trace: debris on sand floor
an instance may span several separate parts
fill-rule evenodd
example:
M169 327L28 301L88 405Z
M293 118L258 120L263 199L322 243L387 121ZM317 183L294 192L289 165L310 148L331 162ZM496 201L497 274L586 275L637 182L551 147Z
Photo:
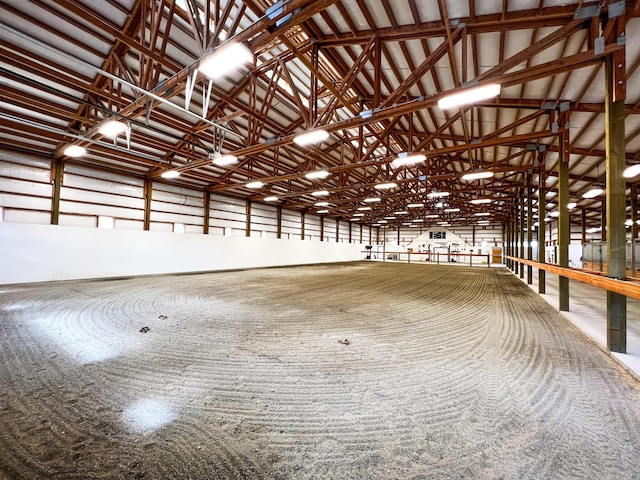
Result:
M139 331L139 332L144 333L146 333L150 331L151 329L147 326L142 327Z
M159 317L158 318L162 320L166 320L168 317L165 315L159 315Z
M349 345L351 342L350 343L349 339L345 338L346 339L342 339L337 342L344 345Z

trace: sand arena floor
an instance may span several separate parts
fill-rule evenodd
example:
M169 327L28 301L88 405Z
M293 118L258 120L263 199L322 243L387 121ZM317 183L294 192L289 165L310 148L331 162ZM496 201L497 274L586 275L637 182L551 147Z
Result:
M15 479L241 479L441 479L640 478L640 385L506 269L367 263L356 263L204 274L0 287L0 478Z

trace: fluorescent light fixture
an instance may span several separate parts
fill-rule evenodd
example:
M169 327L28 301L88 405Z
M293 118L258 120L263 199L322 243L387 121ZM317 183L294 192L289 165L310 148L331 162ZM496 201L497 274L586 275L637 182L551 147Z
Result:
M632 178L640 174L640 164L636 164L626 168L623 172L623 177L626 178Z
M277 201L280 199L276 196L268 196L264 198L264 201L270 202Z
M114 138L123 133L127 130L127 126L125 123L115 120L109 120L100 127L99 132L103 135L109 138Z
M587 198L588 199L595 198L605 192L602 188L597 188L597 187L587 191L584 195L583 193L583 198Z
M476 205L482 204L486 204L491 203L491 199L474 199L469 203Z
M356 217L363 217L366 215L363 213L355 213L351 216Z
M477 172L473 172L465 174L461 177L461 180L466 181L471 181L481 179L490 178L494 176L494 173L489 171L475 171Z
M424 207L424 203L412 203L407 205L407 208L417 208Z
M439 108L444 109L452 108L464 105L491 98L500 95L501 86L498 84L488 84L480 86L468 88L460 92L445 96L438 101Z
M349 221L352 222L360 221L362 219L358 218L350 218Z
M330 174L327 170L316 170L318 171L307 172L309 173L305 174L305 178L312 180L319 179L323 179L327 178Z
M414 219L416 220L411 220L415 223L424 223L424 219Z
M448 208L443 210L447 213L452 213L459 212L460 210L460 208Z
M394 220L397 218L394 216L386 216L388 217L384 217L384 219L389 220Z
M366 198L363 200L365 203L369 203L380 202L381 200L381 198L379 197L368 197L370 198Z
M221 156L220 156L213 159L212 163L218 166L224 166L231 165L237 163L238 159L236 156L229 154Z
M85 155L88 151L83 147L76 145L71 145L67 147L66 147L64 151L64 155L71 157L79 157Z
M554 217L559 217L560 213L561 212L555 211L549 213L549 216Z
M586 230L586 233L596 233L601 231L601 228L599 227L595 227Z
M200 61L198 68L203 74L212 79L218 79L232 72L244 64L249 63L253 61L253 54L243 43L235 43L230 45L221 47Z
M320 191L315 191L311 193L311 195L316 197L323 196L327 196L329 195L329 191L325 190L318 190Z
M169 179L176 178L180 176L181 174L179 171L175 170L167 170L161 174L161 177Z
M320 214L324 214L329 213L329 210L318 210L316 213Z
M386 220L380 220L376 223L381 224L385 224L389 222Z
M405 152L400 154L399 154L397 158L392 161L391 163L393 167L399 167L404 166L411 165L422 162L426 160L426 156L422 154L413 154L409 155L409 154Z
M320 129L316 129L318 130L313 130L297 135L293 140L297 145L302 146L306 146L316 144L321 142L325 140L329 137L329 133L327 131Z
M567 208L570 210L575 209L577 205L577 203L575 202L571 202L567 204Z
M374 188L379 190L383 190L392 189L397 187L397 183L391 182L387 182L389 183L384 183L375 185Z
M480 213L476 213L473 215L478 216L488 216L492 215L488 212L478 212Z
M441 217L440 216L436 214L429 214L431 215L426 215L425 218L429 219L433 219Z
M430 198L438 198L445 197L450 195L450 192L442 191L444 192L438 192L434 191L427 194L427 197Z
M446 226L450 225L450 223L445 221L440 221L442 222L437 222L437 224L442 226Z
M329 202L323 201L321 202L316 202L314 205L317 207L324 207L329 206Z
M360 211L370 211L373 209L370 207L366 206L364 207L358 207L357 210Z
M398 211L394 212L394 215L407 215L408 213L408 211Z
M254 189L258 189L263 187L264 185L264 183L260 181L254 181L250 182L245 185L247 188Z
M410 226L413 224L410 222L405 222L401 224L404 226Z

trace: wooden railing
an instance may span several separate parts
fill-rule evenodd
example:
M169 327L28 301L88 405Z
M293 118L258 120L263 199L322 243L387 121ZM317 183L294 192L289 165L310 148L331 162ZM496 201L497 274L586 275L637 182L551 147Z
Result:
M625 280L621 280L592 273L588 273L577 269L563 267L553 264L544 263L510 256L505 256L504 258L526 265L530 266L574 280L601 288L606 290L637 299L640 299L640 284Z
M388 255L394 256L397 255L397 261L401 260L401 255L407 255L407 263L411 263L411 256L417 256L416 255L424 257L426 261L435 263L439 265L441 261L444 263L450 263L450 258L454 257L458 259L462 257L469 257L468 265L473 266L473 257L481 257L486 261L486 265L490 267L490 254L454 253L426 252L414 252L402 251L402 252L386 251L382 252L376 251L365 250L361 252L370 255L382 255L381 260L387 260ZM455 261L451 263L467 263L465 262ZM393 257L391 260L395 260Z

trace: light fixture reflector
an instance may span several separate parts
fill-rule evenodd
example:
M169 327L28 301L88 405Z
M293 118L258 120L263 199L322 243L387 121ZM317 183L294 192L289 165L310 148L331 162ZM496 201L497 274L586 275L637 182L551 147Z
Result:
M253 61L253 54L243 43L235 43L230 45L221 47L200 61L198 68L203 74L212 79L218 79L230 73L244 64L249 63Z
M488 84L475 87L468 88L460 92L445 96L438 101L439 108L443 109L447 109L469 104L494 97L499 95L501 88L500 84Z
M100 133L105 136L112 139L123 133L128 129L126 124L116 120L109 120L100 127L99 132Z
M412 203L407 205L407 208L417 208L424 207L424 203Z
M319 143L329 138L329 134L326 130L320 129L316 129L297 135L293 140L297 145L302 146L307 146Z
M226 166L231 165L237 163L238 159L236 156L229 154L218 157L214 159L212 163L218 166Z
M397 183L393 182L387 182L389 183L384 183L375 185L374 188L380 190L385 190L392 189L397 187Z
M66 147L64 151L64 155L71 157L80 157L86 154L87 152L85 148L77 145L71 145L67 147Z
M161 177L169 179L176 178L180 176L181 174L179 171L175 170L166 170L168 171L164 171L161 175Z
M490 178L494 176L494 173L490 171L476 171L478 172L473 172L465 174L461 177L461 180L466 181L472 181L474 180Z
M250 182L245 185L247 188L254 189L259 189L263 187L264 185L264 183L260 181L254 181Z
M276 196L268 196L264 198L264 201L270 202L277 201L280 199Z
M391 162L392 166L397 168L398 167L412 165L425 161L427 157L423 154L409 154L405 152L398 155L398 157Z
M381 198L379 197L368 197L370 198L366 198L363 200L365 203L369 203L380 202L381 200Z
M636 164L626 168L623 172L623 177L626 178L631 178L635 177L640 174L640 164Z
M597 188L593 188L584 194L583 193L583 198L585 198L589 199L594 198L605 192L602 188L596 187Z
M327 196L329 195L329 191L325 190L319 190L311 193L312 196L318 197L323 196Z
M491 201L493 200L484 198L482 199L472 199L470 203L476 205L482 204L486 204L491 203Z
M327 170L316 170L318 171L307 172L309 173L305 174L305 178L312 180L319 179L323 179L327 178L330 174Z

